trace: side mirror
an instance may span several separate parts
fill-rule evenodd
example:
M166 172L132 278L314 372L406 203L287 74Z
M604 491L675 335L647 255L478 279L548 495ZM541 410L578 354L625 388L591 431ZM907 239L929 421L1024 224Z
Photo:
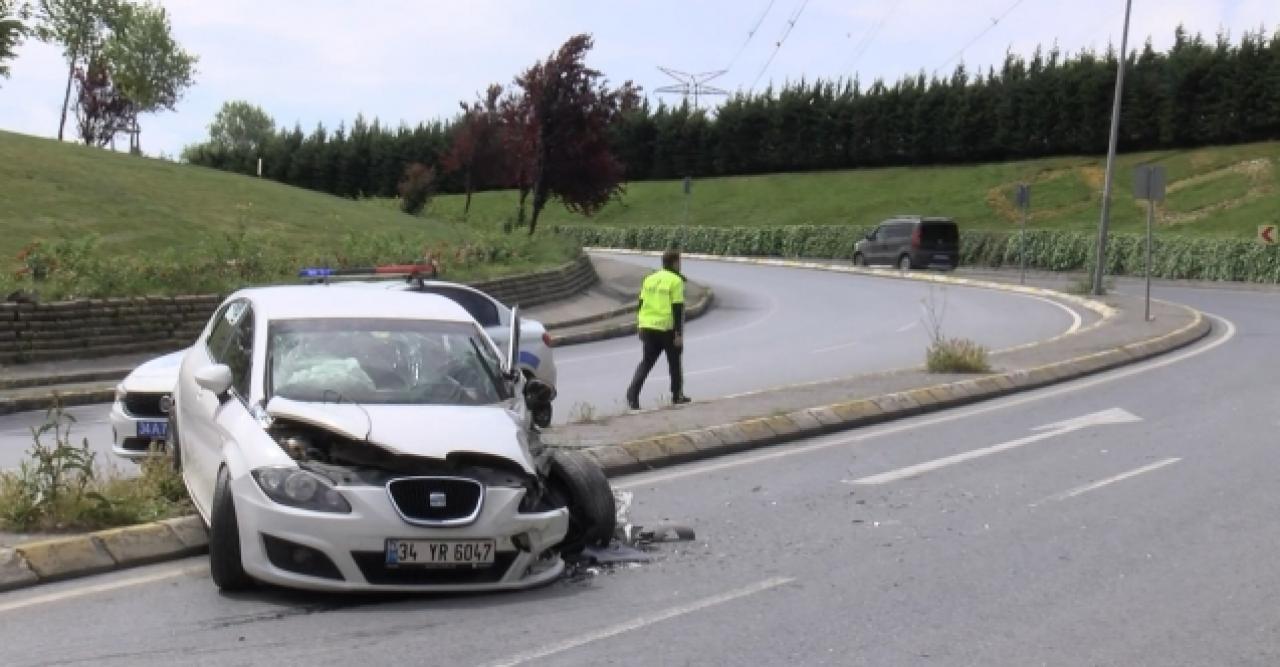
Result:
M520 319L519 306L512 309L507 351L503 370L511 378L517 378L519 373L520 337Z
M196 372L194 378L198 386L215 394L220 400L224 400L233 383L233 378L231 370L226 364L215 364L203 368Z

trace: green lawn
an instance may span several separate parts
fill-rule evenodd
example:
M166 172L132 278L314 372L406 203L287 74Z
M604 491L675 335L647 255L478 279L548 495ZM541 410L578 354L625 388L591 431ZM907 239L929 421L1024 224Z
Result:
M410 217L389 206L374 206L254 178L0 131L0 255L0 290L21 287L12 274L23 265L16 259L21 249L37 240L59 244L96 235L100 240L91 253L117 262L133 276L121 282L120 290L181 291L183 286L163 283L156 275L175 273L155 270L152 264L175 265L219 250L238 260L242 253L268 252L275 263L267 279L284 278L285 267L296 258L402 261L421 255L423 248L448 248L450 254L459 247L501 248L498 261L468 260L466 267L457 262L452 277L469 278L529 270L567 261L577 250L566 241L547 235L531 241L520 235L507 236L434 217ZM41 292L54 295L87 294L82 275L79 286L45 285Z
M703 179L694 182L688 213L689 224L713 226L872 224L893 214L914 213L954 216L966 229L1015 229L1019 217L1012 199L1018 181L1032 182L1031 228L1096 230L1099 215L1104 162L1102 157L1071 157L1019 162L956 167L897 168ZM1280 222L1280 141L1237 146L1126 155L1118 158L1112 221L1116 231L1138 231L1145 223L1145 207L1132 199L1133 168L1139 163L1152 162L1166 166L1170 189L1162 214L1179 232L1224 237L1252 237L1258 224ZM684 200L680 181L631 183L621 201L608 206L591 220L572 215L556 203L550 204L539 225L595 223L639 226L680 224L684 219ZM516 196L511 192L488 192L475 196L471 218L473 224L498 225L515 214ZM461 219L462 196L439 196L432 204L433 214L450 219Z

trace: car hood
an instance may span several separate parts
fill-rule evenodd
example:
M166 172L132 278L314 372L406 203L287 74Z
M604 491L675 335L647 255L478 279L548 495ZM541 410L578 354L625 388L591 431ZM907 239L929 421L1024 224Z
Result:
M526 433L514 416L502 406L475 406L368 405L302 402L274 396L265 409L271 417L302 422L359 441L364 441L397 454L443 460L454 453L476 453L507 458L532 475L536 472L528 447Z
M124 389L129 392L150 393L167 393L172 391L176 385L182 360L187 350L182 350L147 361L135 368L122 382Z

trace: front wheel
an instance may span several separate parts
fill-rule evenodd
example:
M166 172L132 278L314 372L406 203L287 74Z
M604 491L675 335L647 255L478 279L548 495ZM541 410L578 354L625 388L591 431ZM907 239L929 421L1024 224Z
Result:
M905 254L900 257L898 264L898 268L903 271L908 271L913 268L912 261L910 255Z
M863 267L867 266L865 256L860 252L856 252L853 257L853 265L857 267Z
M247 589L252 586L254 580L244 571L238 523L232 492L230 486L229 474L224 467L219 473L210 515L209 542L209 556L211 577L218 588L224 591L235 591Z
M613 537L616 524L616 511L612 489L602 469L592 460L577 452L558 449L551 452L547 483L557 506L567 507L569 511L569 528L559 549L564 556L575 556L588 546L607 546Z

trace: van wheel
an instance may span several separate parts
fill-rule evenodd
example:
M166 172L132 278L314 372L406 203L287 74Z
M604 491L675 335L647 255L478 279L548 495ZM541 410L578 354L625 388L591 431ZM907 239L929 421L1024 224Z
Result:
M899 269L903 271L908 271L913 268L912 261L910 255L905 254L900 257L898 264Z
M252 586L253 580L245 571L243 567L239 530L229 478L227 471L224 467L219 473L211 510L209 534L209 556L211 577L220 590L231 592L246 589Z
M852 261L854 266L863 267L867 266L865 258L863 254L859 252L854 254Z
M547 481L553 504L558 507L567 507L569 511L569 526L564 539L560 545L560 552L566 556L576 556L587 546L607 546L614 534L616 521L616 511L612 489L603 471L594 461L577 452L556 449L551 452Z

